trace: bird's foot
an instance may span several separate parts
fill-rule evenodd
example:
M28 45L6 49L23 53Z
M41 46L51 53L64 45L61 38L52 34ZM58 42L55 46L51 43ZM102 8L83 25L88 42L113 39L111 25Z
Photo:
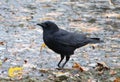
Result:
M55 68L58 70L62 70L64 68Z
M63 67L59 65L57 66L59 67L55 69L62 70L63 68Z

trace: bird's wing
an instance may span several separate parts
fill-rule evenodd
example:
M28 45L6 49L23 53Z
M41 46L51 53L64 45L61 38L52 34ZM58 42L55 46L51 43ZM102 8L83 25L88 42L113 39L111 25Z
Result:
M75 47L79 46L78 47L83 45L86 44L87 40L85 35L81 34L74 33L68 32L64 30L59 30L61 31L56 32L53 37L55 42L61 44L65 45L66 47L66 45Z

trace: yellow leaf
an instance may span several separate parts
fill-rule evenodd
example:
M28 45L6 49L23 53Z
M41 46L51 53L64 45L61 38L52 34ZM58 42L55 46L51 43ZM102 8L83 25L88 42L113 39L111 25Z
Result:
M45 45L47 44L43 43L40 48L40 51L43 51L41 50L47 46Z
M22 75L23 68L21 67L10 67L8 71L8 75L13 78L14 77L18 76L18 77Z

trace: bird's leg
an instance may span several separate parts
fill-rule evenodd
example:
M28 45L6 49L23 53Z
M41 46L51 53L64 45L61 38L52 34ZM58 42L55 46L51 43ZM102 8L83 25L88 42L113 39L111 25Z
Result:
M60 65L60 64L64 58L64 55L61 55L61 59L58 64L58 67L61 68Z
M70 57L69 55L67 56L66 57L66 61L63 63L62 68L63 68L68 61L69 61Z

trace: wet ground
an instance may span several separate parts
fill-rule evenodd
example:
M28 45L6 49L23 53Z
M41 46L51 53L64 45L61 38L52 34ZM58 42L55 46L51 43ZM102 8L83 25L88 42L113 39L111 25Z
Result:
M119 0L112 0L115 1L111 3L107 0L28 0L30 1L25 0L19 1L21 0L0 0L0 43L1 41L0 48L0 61L1 65L0 70L0 78L9 78L8 75L8 69L11 67L18 66L23 67L26 73L25 76L36 77L40 77L41 73L37 70L33 72L33 68L37 69L46 68L56 68L58 63L60 59L59 55L47 48L42 49L41 53L40 50L40 46L41 46L43 42L42 35L42 29L38 26L36 26L36 22L37 23L48 20L54 21L59 27L65 29L69 31L74 31L87 34L90 37L98 37L105 41L104 42L104 43L93 45L88 45L78 49L75 52L73 56L72 54L70 61L66 64L66 68L72 68L73 63L76 62L80 64L85 67L90 68L95 66L97 61L98 62L104 62L111 68L120 68L120 4L119 6L120 2ZM40 80L43 78L39 78Z

